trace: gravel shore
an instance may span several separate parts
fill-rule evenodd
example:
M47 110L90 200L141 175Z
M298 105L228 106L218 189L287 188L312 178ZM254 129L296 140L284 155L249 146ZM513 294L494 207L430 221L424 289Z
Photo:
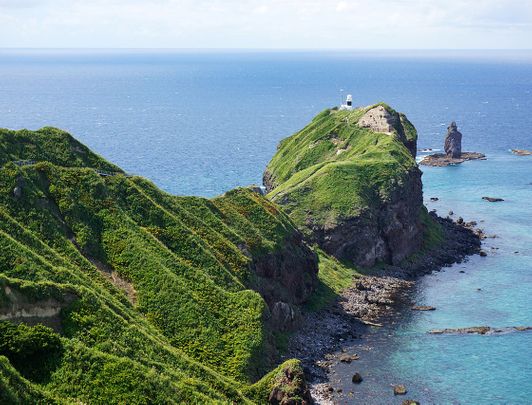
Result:
M445 238L441 245L427 252L415 261L403 266L387 266L366 276L355 279L353 285L345 290L332 305L320 311L305 313L301 327L290 337L286 358L299 358L303 363L306 375L311 387L312 395L316 402L324 404L329 403L330 387L327 383L327 373L333 361L350 361L349 357L341 358L342 348L348 340L360 339L366 329L372 326L379 326L382 319L393 311L396 303L407 295L418 277L462 261L469 255L480 253L480 240L486 238L481 230L475 228L476 223L453 222L450 218L441 218L432 213L430 214L443 226Z

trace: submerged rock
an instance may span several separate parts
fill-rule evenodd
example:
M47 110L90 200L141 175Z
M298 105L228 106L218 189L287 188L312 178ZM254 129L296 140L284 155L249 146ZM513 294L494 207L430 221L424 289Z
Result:
M485 196L481 198L489 202L501 202L505 200L501 198L493 197L491 197Z
M511 327L495 328L487 326L478 326L474 327L458 328L434 329L429 331L428 333L433 334L478 334L482 335L491 334L506 333L518 331L525 331L532 330L532 326L517 326Z
M347 354L344 354L339 357L339 361L344 363L348 363L348 364L355 360L358 360L359 358L360 357L356 354L351 355Z
M394 395L405 395L407 392L407 390L405 386L401 384L397 385L394 385L393 389L394 391Z
M357 371L352 377L352 382L356 384L358 384L362 382L363 380L362 376Z
M432 311L436 310L436 308L432 306L414 306L413 305L412 310L423 311Z

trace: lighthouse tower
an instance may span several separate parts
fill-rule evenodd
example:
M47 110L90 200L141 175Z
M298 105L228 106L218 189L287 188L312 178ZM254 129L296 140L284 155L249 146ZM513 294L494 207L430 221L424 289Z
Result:
M344 103L340 106L340 110L352 110L353 108L352 104L353 98L351 94L348 94L346 97L345 103Z

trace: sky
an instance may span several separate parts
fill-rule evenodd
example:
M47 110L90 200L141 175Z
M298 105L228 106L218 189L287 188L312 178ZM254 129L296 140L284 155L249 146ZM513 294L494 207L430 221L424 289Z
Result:
M176 48L321 49L530 49L532 40L532 0L273 0L269 1L255 0L0 0L0 48Z

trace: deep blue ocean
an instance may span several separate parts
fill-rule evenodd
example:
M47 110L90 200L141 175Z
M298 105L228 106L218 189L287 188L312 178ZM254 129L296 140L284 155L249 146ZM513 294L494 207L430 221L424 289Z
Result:
M369 404L400 404L404 398L393 397L390 384L403 383L408 389L407 397L429 404L532 404L532 332L485 336L442 336L426 334L429 329L486 325L496 327L532 325L532 157L518 157L508 151L512 148L532 149L532 52L249 52L137 51L56 51L0 50L0 126L14 129L56 126L67 130L98 153L132 173L144 176L172 194L213 196L237 186L260 183L263 170L274 153L278 142L302 127L320 110L339 104L343 94L351 93L357 106L383 101L406 114L419 131L419 148L441 148L447 124L455 119L464 137L463 149L485 153L489 160L466 163L458 167L422 169L426 204L445 216L450 209L467 220L476 220L486 233L499 236L484 243L488 258L473 257L467 262L423 278L413 291L412 302L438 307L436 311L415 314L405 308L397 317L394 325L375 331L372 347L352 347L361 354L361 360L333 369L345 394L338 402ZM358 370L365 378L363 383L353 387L349 377ZM503 203L487 203L480 198L485 195L505 198ZM439 202L427 201L438 196Z

